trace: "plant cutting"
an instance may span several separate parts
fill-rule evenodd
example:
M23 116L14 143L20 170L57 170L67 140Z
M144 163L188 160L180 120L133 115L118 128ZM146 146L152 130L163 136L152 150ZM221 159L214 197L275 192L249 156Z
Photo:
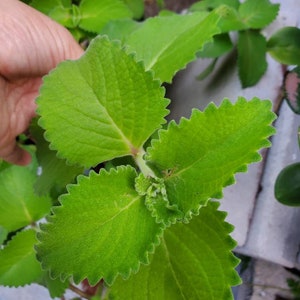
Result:
M215 199L222 199L222 188L234 182L234 173L247 171L247 165L260 160L259 149L270 146L269 138L275 131L271 125L275 118L270 101L254 98L248 101L241 97L233 104L226 98L218 108L212 103L203 112L194 109L189 119L183 118L178 124L171 120L167 125L168 103L162 83L171 81L175 73L193 59L195 53L219 31L218 23L227 8L222 7L208 14L197 13L186 16L175 15L149 20L132 34L126 46L105 36L99 36L92 41L86 52L79 60L63 62L45 78L37 101L39 118L30 126L35 145L29 147L36 158L29 167L24 168L1 163L0 184L3 191L0 196L1 238L4 246L0 252L0 284L19 287L35 281L47 287L52 297L61 296L67 287L76 290L75 285L87 279L90 285L98 287L93 299L232 299L231 286L239 284L241 280L235 270L238 260L232 252L236 244L230 236L233 227L225 221L225 213L218 210L219 204ZM137 42L140 36L160 26L162 35L167 36L180 19L181 31L171 43L159 38L149 52ZM20 193L15 193L16 184Z

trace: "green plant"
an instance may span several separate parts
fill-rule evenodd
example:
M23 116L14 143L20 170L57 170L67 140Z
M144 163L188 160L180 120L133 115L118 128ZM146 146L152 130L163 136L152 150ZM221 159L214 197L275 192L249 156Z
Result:
M80 60L63 62L45 78L37 100L39 118L31 125L31 133L36 145L27 146L37 158L26 168L15 166L2 162L0 176L0 230L0 236L4 246L0 252L0 284L11 286L21 286L35 281L47 287L52 297L61 296L69 285L88 279L89 283L98 287L96 299L232 299L231 286L239 284L240 280L235 270L239 260L231 253L236 244L230 236L233 227L225 221L226 214L218 210L218 203L211 198L221 199L223 187L234 183L234 173L247 171L247 164L260 161L259 148L271 146L267 138L275 132L271 124L276 117L271 111L271 102L254 98L249 101L240 97L234 105L226 98L218 108L211 103L204 112L194 109L189 119L183 119L177 124L171 120L163 130L169 102L165 97L162 82L171 82L175 73L195 58L195 53L219 31L218 24L229 8L221 7L209 13L196 13L184 16L174 15L149 19L126 38L126 46L103 35L94 39ZM146 49L140 42L142 37L154 35L158 27L161 35ZM182 25L172 40L166 39L178 22ZM48 214L47 221L42 219ZM35 237L37 231L38 243Z
M291 206L300 206L300 163L297 162L284 167L278 175L275 183L274 192L276 198L280 203ZM300 86L300 67L298 66L287 72L285 80L284 97L292 110L295 114L300 114L300 96L299 92ZM299 128L298 131L298 143L300 146L299 133Z
M241 83L243 88L252 86L259 82L261 78L267 70L267 62L266 55L269 54L276 60L281 63L287 65L300 65L300 28L288 26L281 28L273 34L267 39L261 31L263 29L276 19L279 9L279 4L273 4L268 0L247 0L241 3L239 0L206 0L195 3L191 8L190 11L209 11L224 4L228 5L229 10L220 23L221 33L215 36L213 41L209 44L205 45L204 49L197 54L202 58L213 58L212 62L207 69L203 73L199 75L199 79L205 78L213 69L218 58L229 51L235 48L229 32L237 32L237 44L236 49L238 54L237 58L238 72Z

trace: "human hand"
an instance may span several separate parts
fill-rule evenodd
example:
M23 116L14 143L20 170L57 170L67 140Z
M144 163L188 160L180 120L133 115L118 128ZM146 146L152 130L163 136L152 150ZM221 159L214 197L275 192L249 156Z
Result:
M42 82L42 77L52 69L60 62L66 59L78 59L84 51L65 28L56 23L46 16L17 0L0 0L0 113L0 158L11 163L21 165L27 165L31 160L30 154L18 146L16 141L16 137L27 129L31 120L35 115L36 106L35 101L40 86Z

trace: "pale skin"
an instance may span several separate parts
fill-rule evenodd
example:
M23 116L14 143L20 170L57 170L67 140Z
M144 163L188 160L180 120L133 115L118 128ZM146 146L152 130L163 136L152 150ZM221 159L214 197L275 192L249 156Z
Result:
M31 157L29 153L19 147L16 141L16 137L27 130L31 120L35 116L36 106L35 100L42 82L42 77L45 75L60 62L67 59L77 59L82 55L83 50L67 30L46 16L17 0L0 0L0 116L0 158L10 163L24 166L30 163Z

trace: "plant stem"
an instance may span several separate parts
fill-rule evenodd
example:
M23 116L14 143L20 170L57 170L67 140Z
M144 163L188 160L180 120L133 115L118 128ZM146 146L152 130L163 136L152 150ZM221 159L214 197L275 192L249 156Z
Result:
M81 297L85 299L90 299L91 296L81 290L75 286L71 284L68 286L70 287L68 288L77 294Z
M145 152L143 148L140 148L138 152L134 157L134 159L141 172L143 173L145 177L155 177L155 175L153 171L147 165L143 157L144 157Z

